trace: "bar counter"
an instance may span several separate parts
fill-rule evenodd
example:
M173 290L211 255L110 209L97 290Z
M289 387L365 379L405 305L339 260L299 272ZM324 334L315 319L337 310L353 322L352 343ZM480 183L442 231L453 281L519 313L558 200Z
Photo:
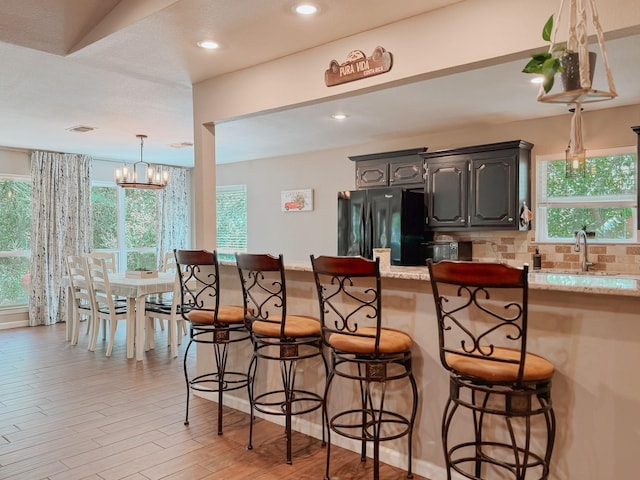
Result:
M550 477L557 480L620 478L635 478L637 473L636 460L640 443L640 387L637 370L640 365L640 277L621 275L580 275L543 271L530 272L528 350L545 357L555 365L552 396L557 422L557 430ZM414 472L433 480L446 479L441 442L441 416L448 394L448 374L440 364L435 311L426 267L393 267L382 275L382 312L387 326L405 331L414 338L413 369L418 385L420 398L414 434ZM288 313L318 316L318 303L310 264L292 264L287 266ZM236 264L223 262L220 267L223 304L240 304L242 299ZM381 461L404 468L406 443L403 439L383 443L381 450ZM321 438L320 413L295 418L294 429ZM311 387L324 385L322 368L317 364L301 365L303 371L297 380ZM225 396L225 404L248 413L247 392L239 391ZM251 352L250 344L232 352L231 362L236 366L246 364ZM280 382L279 368L257 372L257 382ZM197 356L198 369L205 372L212 364L212 356L201 348ZM331 440L336 444L359 452L359 445L333 433ZM399 386L393 408L402 409L406 407L402 394L405 386ZM340 397L352 401L357 393L340 390Z

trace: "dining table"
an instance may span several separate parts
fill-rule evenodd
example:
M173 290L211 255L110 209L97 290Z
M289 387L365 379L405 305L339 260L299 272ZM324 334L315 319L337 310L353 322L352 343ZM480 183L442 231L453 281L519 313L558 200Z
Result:
M109 281L112 294L127 298L128 325L133 326L127 333L127 358L133 358L134 354L137 361L143 360L145 348L145 327L146 323L145 304L147 295L160 293L173 292L176 280L176 272L158 272L156 277L133 277L123 273L109 273ZM66 331L67 341L71 340L73 329L73 322L80 321L70 300L67 306L67 326ZM68 277L63 277L63 283L68 289L67 298L71 299L71 286Z
M135 357L137 361L143 360L145 347L145 328L146 322L145 307L145 303L147 295L160 293L173 292L177 274L174 272L158 272L157 277L148 278L142 277L141 278L128 276L124 273L115 273L109 274L109 281L112 293L119 296L127 298L127 307L129 324L134 326L134 342L127 341L127 358L133 358L135 344Z

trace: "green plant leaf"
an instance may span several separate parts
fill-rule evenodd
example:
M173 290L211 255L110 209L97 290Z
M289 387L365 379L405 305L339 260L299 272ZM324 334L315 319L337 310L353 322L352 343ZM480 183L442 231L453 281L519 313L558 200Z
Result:
M551 58L551 54L547 52L541 53L532 54L531 59L526 65L522 71L524 73L543 74L542 67L545 61Z
M550 91L553 86L554 82L554 78L560 67L560 60L556 58L549 58L543 63L542 68L542 73L544 77L543 82L543 86L546 94Z
M542 36L543 40L548 41L552 40L551 39L551 34L553 27L553 14L552 14L547 21L544 26L542 32Z

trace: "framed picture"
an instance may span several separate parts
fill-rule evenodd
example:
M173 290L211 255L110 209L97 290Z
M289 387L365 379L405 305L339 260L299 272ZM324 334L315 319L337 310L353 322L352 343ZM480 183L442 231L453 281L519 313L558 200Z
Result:
M292 212L309 211L313 210L313 189L299 189L297 190L293 190L281 191L281 210L285 212Z

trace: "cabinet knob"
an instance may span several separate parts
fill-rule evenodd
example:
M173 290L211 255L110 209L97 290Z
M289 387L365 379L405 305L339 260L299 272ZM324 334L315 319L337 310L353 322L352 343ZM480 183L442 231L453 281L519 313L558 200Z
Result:
M460 221L461 223L465 223L465 219L463 218L461 218Z
M513 220L512 216L511 218L510 216L508 220L510 221L508 222L510 222L514 221Z

